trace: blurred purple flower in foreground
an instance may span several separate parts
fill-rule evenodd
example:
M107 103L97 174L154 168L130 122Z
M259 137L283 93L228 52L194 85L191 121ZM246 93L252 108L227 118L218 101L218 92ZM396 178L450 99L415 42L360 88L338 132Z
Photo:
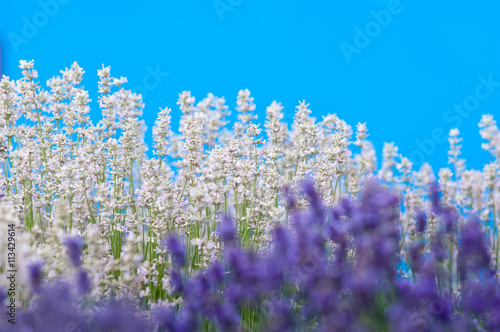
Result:
M343 198L338 206L331 208L322 203L311 182L303 183L303 193L308 201L308 208L303 211L291 206L291 227L279 226L275 229L272 245L267 253L257 254L242 247L237 241L235 223L228 217L224 217L218 229L223 241L223 257L193 276L185 275L186 252L183 243L170 235L165 243L174 266L169 272L173 298L182 298L182 305L157 307L149 318L138 308L119 302L98 306L91 318L83 319L75 294L68 285L41 285L41 265L34 265L30 271L33 287L39 291L31 307L20 314L19 331L67 331L69 324L80 331L190 331L205 330L236 331L249 329L267 331L297 331L301 330L336 331L500 331L500 300L497 283L489 266L490 254L477 219L472 217L459 229L453 226L457 221L450 219L455 212L440 202L437 188L431 185L432 212L418 211L416 217L418 234L425 232L429 212L440 220L438 233L429 243L416 239L408 250L408 277L397 268L401 262L401 237L398 197L376 182L367 182L359 200ZM85 293L90 285L85 271L79 267L81 242L67 240L68 254L77 270L76 281L80 293ZM442 264L449 259L446 244L449 240L459 244L456 267L460 275L458 280L463 296L457 297L453 291L453 265Z

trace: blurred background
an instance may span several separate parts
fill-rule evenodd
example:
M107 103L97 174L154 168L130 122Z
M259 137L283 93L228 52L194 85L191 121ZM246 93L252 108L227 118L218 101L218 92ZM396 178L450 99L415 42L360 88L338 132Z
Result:
M142 93L146 106L143 117L148 125L147 140L151 143L151 130L159 107L172 107L173 130L177 131L180 114L176 102L181 91L190 89L198 102L209 93L225 97L233 114L238 90L248 88L255 99L259 120L264 121L266 107L275 99L285 106L285 120L290 123L299 100L305 99L317 120L328 113L336 113L355 128L356 122L366 122L380 160L383 142L394 142L418 167L424 162L430 162L436 170L447 165L448 144L446 137L451 128L458 127L464 140L463 152L469 167L481 168L490 159L481 148L478 124L482 114L491 113L500 121L500 2L496 0L464 1L403 0L275 1L251 0L116 1L78 0L0 0L1 74L17 79L21 76L19 59L34 60L41 84L75 61L85 70L84 83L93 100L92 118L97 119L101 116L97 104L97 71L103 64L111 66L111 76L128 78L127 88Z

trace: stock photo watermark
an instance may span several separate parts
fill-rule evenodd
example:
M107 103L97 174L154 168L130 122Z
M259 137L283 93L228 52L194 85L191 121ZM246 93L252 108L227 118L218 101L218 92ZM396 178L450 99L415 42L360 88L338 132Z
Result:
M373 10L369 12L373 20L368 21L363 27L355 26L354 29L355 34L352 42L350 43L343 41L339 44L340 49L347 63L351 63L353 54L360 54L362 50L369 46L372 40L378 36L382 31L385 28L392 22L394 16L399 15L404 9L404 7L400 0L391 0L387 2L386 9L382 9L378 11ZM413 0L406 0L410 2Z
M23 24L20 33L10 32L6 35L15 53L18 53L21 45L26 44L38 35L39 31L49 23L50 19L54 17L59 13L61 6L70 2L70 0L40 0L37 4L41 9L34 13L31 18L24 16L21 19Z
M148 74L145 75L142 80L142 85L138 85L133 88L132 92L141 94L143 101L147 97L148 93L155 89L163 82L165 78L169 76L170 74L161 70L158 63L154 69L148 65L145 69Z
M223 21L224 19L224 15L228 12L232 12L236 7L240 6L243 2L243 0L223 0L225 1L220 0L217 0L213 1L213 6L220 20Z
M500 80L496 82L493 78L493 74L489 74L486 78L482 75L477 78L479 82L474 91L474 93L465 97L461 103L456 103L444 112L442 118L445 122L450 124L451 128L459 128L463 122L467 118L480 107L481 102L486 100L492 96L500 85ZM416 144L417 148L410 153L409 158L414 164L420 164L424 162L426 158L433 154L436 150L437 145L447 142L448 132L442 128L434 128L429 138L426 138L422 140L415 139L414 142Z
M16 285L17 273L16 250L16 232L14 224L8 224L7 234L7 265L5 270L7 274L8 285L7 294L10 299L9 299L7 307L7 321L11 324L15 324L16 316Z

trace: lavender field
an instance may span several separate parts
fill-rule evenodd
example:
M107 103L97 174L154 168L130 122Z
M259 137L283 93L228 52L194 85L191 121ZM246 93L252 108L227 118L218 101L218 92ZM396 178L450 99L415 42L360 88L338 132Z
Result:
M171 123L171 108L160 109L152 131L154 146L145 145L146 128L142 116L144 105L140 95L127 90L127 79L113 77L108 66L99 70L99 107L103 117L96 123L90 121L90 98L83 81L84 70L76 63L41 85L33 61L20 61L21 76L17 81L3 75L0 84L0 197L0 299L3 304L0 331L180 331L500 331L499 249L500 245L500 132L492 115L484 114L477 128L484 142L481 147L492 156L482 170L469 169L461 155L461 139L459 129L449 130L449 168L434 169L426 162L417 170L393 143L386 143L379 161L364 122L351 126L333 113L317 120L305 101L299 102L291 124L284 121L283 106L277 101L266 107L266 119L256 119L254 101L248 89L238 92L236 110L230 110L224 98L210 94L197 102L188 90L180 93L177 105L182 114L178 127ZM237 122L228 122L230 112L237 112Z

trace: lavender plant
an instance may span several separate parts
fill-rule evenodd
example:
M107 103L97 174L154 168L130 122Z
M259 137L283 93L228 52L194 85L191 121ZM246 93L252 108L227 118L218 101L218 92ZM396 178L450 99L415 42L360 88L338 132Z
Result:
M140 96L124 89L126 78L112 78L109 66L99 70L99 104L103 117L95 125L90 119L89 94L81 85L84 71L75 63L47 82L47 89L40 88L32 61L21 61L22 78L16 81L4 76L0 82L1 231L6 234L8 225L16 224L19 277L16 296L25 309L22 318L24 329L45 331L88 330L160 330L185 331L202 330L287 331L291 330L458 331L497 330L498 287L500 198L499 181L500 132L492 115L484 115L478 127L492 160L482 171L468 170L460 157L459 130L450 130L450 168L441 169L436 176L428 163L416 170L409 159L400 155L394 143L385 144L380 168L365 124L358 124L355 131L336 115L327 115L317 122L305 101L301 101L290 129L284 121L283 105L274 101L267 109L263 129L256 119L254 101L248 90L240 90L237 99L237 120L230 129L226 118L230 113L224 99L211 94L197 103L189 91L180 93L178 104L182 114L178 133L171 129L170 108L161 109L154 126L152 158L147 153L145 123L140 119L144 105ZM0 285L7 286L6 239L0 238ZM62 311L60 320L46 311Z
M456 213L451 220L449 207L442 204L435 185L430 187L431 210L419 212L417 220L419 234L427 232L427 214L435 213L437 232L430 242L417 239L411 243L409 267L410 277L401 271L401 240L402 230L399 218L399 197L372 179L365 186L360 199L343 198L338 206L331 208L321 200L311 181L304 182L302 191L309 205L304 211L297 208L297 196L286 196L291 210L290 226L277 226L273 231L272 244L264 254L246 248L237 235L237 229L233 219L225 216L218 229L223 243L221 258L211 263L209 267L193 275L186 272L186 248L183 241L171 234L162 245L168 250L165 259L171 262L171 267L164 272L170 276L170 303L157 305L149 311L121 302L113 301L88 311L89 305L75 300L76 293L67 283L41 286L40 265L30 266L31 290L37 294L19 320L21 327L37 331L67 331L69 325L82 331L298 331L495 331L500 330L499 312L500 296L495 270L490 263L491 258L479 219L471 217L460 227ZM458 242L457 263L449 270L450 257L446 247L447 240ZM78 239L67 242L69 259L78 266ZM77 275L73 283L80 284L82 279ZM452 288L456 277L457 290Z

